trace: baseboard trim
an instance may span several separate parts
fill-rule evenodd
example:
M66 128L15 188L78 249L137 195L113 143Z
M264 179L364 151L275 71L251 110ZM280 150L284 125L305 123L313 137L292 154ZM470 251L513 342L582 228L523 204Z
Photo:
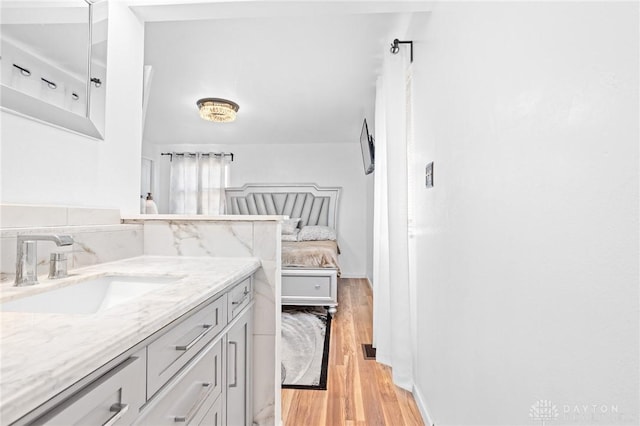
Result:
M423 420L427 426L435 426L435 423L428 410L423 396L419 389L418 389L414 383L413 390L413 395L419 410L422 416Z
M366 277L360 274L354 274L344 273L345 272L341 273L340 278L359 279L366 279Z

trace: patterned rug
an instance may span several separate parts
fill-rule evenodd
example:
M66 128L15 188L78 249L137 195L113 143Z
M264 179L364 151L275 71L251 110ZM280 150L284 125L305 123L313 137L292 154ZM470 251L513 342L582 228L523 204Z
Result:
M288 307L283 307L282 316L282 388L326 390L331 320L324 308L306 307Z

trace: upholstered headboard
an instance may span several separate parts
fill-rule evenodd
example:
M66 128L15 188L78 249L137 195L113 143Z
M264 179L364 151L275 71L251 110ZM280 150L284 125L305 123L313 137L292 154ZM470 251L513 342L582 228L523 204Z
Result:
M314 184L247 184L240 188L226 188L227 213L242 215L286 215L292 218L301 218L301 226L310 225L323 225L337 228L337 215L339 196L341 191L341 187L319 187Z

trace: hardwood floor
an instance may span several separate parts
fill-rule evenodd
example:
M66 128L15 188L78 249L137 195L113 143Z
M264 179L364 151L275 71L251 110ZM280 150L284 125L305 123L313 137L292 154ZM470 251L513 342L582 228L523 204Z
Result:
M390 368L371 360L364 360L361 344L372 342L372 293L367 281L363 279L340 279L338 286L340 305L332 323L327 391L282 389L282 416L284 426L376 426L380 425L399 426L424 425L412 394L399 388L392 383Z

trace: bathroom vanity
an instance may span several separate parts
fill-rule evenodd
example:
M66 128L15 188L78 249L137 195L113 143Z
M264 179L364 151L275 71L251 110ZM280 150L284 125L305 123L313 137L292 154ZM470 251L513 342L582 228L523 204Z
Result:
M254 275L261 265L258 258L216 258L160 256L143 256L75 270L70 277L58 280L47 280L28 288L15 288L3 284L0 319L2 323L0 382L2 424L46 424L161 425L166 424L251 425L253 421L253 335ZM89 300L78 293L68 293L77 303L61 304L53 308L28 302L49 293L54 301L62 291L71 291L87 280L114 283L121 278L130 281L129 288L140 288L142 292L134 295L123 293L108 301L102 295L101 305L91 312L78 311L75 305L90 305Z

